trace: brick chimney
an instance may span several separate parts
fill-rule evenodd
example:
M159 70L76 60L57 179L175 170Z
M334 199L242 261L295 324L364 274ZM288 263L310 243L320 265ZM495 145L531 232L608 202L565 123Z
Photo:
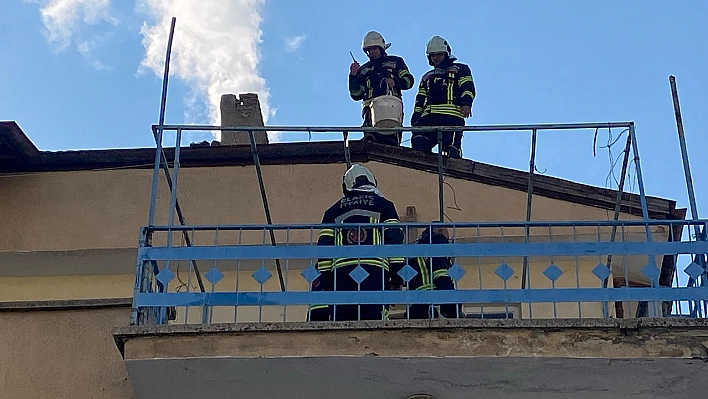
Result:
M238 98L233 94L226 94L222 95L220 104L221 114L221 122L222 126L264 126L258 94L250 93L240 94ZM221 145L250 145L250 141L248 136L248 132L222 131L221 141ZM266 132L262 131L255 131L254 136L256 144L268 144L268 140Z

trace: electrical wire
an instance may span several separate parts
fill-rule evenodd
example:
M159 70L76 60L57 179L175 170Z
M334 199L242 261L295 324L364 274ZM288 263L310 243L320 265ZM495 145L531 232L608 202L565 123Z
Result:
M463 211L460 207L457 202L455 189L450 183L446 181L446 177L444 174L447 168L447 164L450 157L444 157L443 167L442 174L443 172L443 177L442 181L444 185L447 185L451 189L453 196L453 202L454 206L448 206L444 209L450 209L459 211ZM448 221L452 223L453 221L447 213L443 209L443 215Z
M175 274L177 279L180 284L178 285L174 288L175 292L179 293L184 292L189 292L189 287L187 283L182 280L180 273L180 267L181 261L177 261ZM184 246L185 244L184 236L182 234L181 236L181 246ZM196 291L198 287L194 286L192 290Z
M606 146L600 146L599 148L607 149L608 153L609 169L608 173L605 180L605 187L609 189L613 189L611 183L613 180L619 189L619 182L615 173L615 168L620 159L622 158L625 153L624 149L617 157L614 157L612 151L612 147L622 138L624 133L628 132L629 129L625 129L619 133L619 135L614 139L611 128L608 128L608 138ZM598 128L596 130L593 147L593 153L595 156L596 140Z
M114 167L94 168L74 170L66 170L66 172L83 171L104 171L117 170L132 169L149 166L154 166L154 163L150 163L131 165ZM29 176L37 173L46 172L50 172L48 171L32 171L28 172L6 173L0 174L0 178L11 177ZM51 171L52 172L65 172L62 170Z

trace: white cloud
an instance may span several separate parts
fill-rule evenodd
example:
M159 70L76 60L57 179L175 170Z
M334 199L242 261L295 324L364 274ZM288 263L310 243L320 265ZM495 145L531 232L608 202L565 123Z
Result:
M260 57L258 46L261 41L261 23L260 10L266 0L211 0L189 1L163 0L138 0L138 10L147 13L156 20L155 24L143 23L142 31L145 53L140 70L149 70L159 77L163 76L164 61L171 20L173 16L177 18L169 74L178 76L189 84L196 99L205 99L210 123L220 125L220 99L222 94L254 92L259 95L263 116L266 121L270 115L269 94L265 80L259 75L257 67ZM194 117L194 99L190 99L191 110L185 119Z
M62 51L70 45L72 36L78 32L81 27L81 23L91 25L95 25L103 22L107 22L113 25L117 25L118 21L110 15L110 0L50 0L40 8L41 17L46 28L46 35L48 42L57 44L57 51Z
M81 54L84 60L93 66L93 68L99 71L109 70L113 69L106 65L94 56L93 52L96 47L96 42L92 40L88 41L84 41L80 42L77 46L77 52Z
M286 45L286 51L289 52L294 52L298 51L302 44L305 40L307 36L303 34L295 37L287 38L285 39Z

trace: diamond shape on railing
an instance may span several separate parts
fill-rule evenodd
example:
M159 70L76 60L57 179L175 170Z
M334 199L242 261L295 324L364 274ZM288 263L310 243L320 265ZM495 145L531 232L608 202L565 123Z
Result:
M611 274L611 270L603 264L599 263L592 271L592 272L599 280L603 281L608 278Z
M695 262L691 262L684 270L685 273L695 280L696 279L702 274L703 274L704 270L700 265Z
M551 263L543 272L543 273L550 281L555 282L563 273L563 271L557 267L554 263Z
M252 272L252 277L261 285L262 285L270 279L272 275L270 272L268 272L264 266L261 266L260 268L253 273Z
M216 284L223 279L224 275L215 267L214 267L204 274L205 278L213 285L217 285Z
M502 263L497 269L496 267L495 274L496 274L504 281L508 280L514 273L513 269L509 267L506 263Z
M359 284L366 279L369 275L370 274L359 265L353 270L352 270L349 274L356 283Z
M660 270L654 265L652 264L648 264L643 268L641 269L641 273L646 276L649 280L653 282L657 281L658 278L660 274Z
M454 281L458 281L463 277L466 272L465 271L462 267L455 263L455 264L448 269L448 276Z
M313 266L315 265L310 264L306 269L301 272L301 276L309 283L311 283L320 276L321 273Z
M419 273L413 268L409 265L405 265L397 274L407 283Z
M167 268L163 268L155 277L160 282L164 285L166 285L174 278L174 274Z

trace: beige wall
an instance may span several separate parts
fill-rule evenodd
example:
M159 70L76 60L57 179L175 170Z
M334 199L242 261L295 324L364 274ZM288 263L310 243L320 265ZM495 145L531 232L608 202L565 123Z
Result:
M130 257L109 258L107 249L106 262L101 261L100 249L136 248L139 228L147 222L152 176L152 169L122 170L35 173L3 177L0 184L0 251L42 251L41 276L36 275L37 268L26 267L28 272L0 278L0 301L124 297L132 296L134 263ZM183 168L180 172L179 200L188 224L262 224L265 220L254 168L246 167ZM341 175L346 167L342 164L326 165L264 165L263 173L274 223L318 223L324 210L341 197ZM445 209L452 221L490 221L523 220L525 216L526 192L447 177L445 191L446 206L458 205L459 210ZM408 206L415 206L421 223L437 219L437 175L392 165L372 162L367 164L376 175L382 192L396 204L400 216ZM606 220L610 216L606 210L538 196L533 197L533 220ZM502 259L470 259L457 259L469 271L459 285L471 288L480 287L477 263L486 265L481 269L483 288L500 287L500 281L492 272ZM589 271L598 263L597 259L580 259L577 282L582 287L597 286L597 280ZM555 262L564 272L557 286L576 286L576 264L572 260ZM160 174L160 191L156 224L166 224L169 199L164 178ZM60 276L52 276L52 258L44 251L71 251L72 258L62 265ZM531 231L536 240L572 240L572 230L558 228L550 239L546 230ZM539 261L530 277L532 287L550 285L541 272L551 258ZM521 260L505 260L517 273L508 282L510 288L520 287ZM497 228L481 230L482 240L501 242L501 231ZM459 230L454 233L462 241L477 241L476 229ZM221 231L219 237L219 244L238 243L238 234ZM558 314L577 318L577 303L556 307L564 310ZM523 238L523 229L505 229L505 241ZM211 244L215 238L212 232L195 234L196 243ZM552 305L535 305L534 317L553 314ZM304 266L293 262L292 284L299 286L302 282L299 272ZM262 231L241 236L242 242L263 242ZM291 242L309 242L311 232L292 233ZM583 315L598 315L599 305L592 305ZM218 290L233 290L228 278L219 285ZM579 229L579 233L592 237L597 234L596 229ZM245 311L246 319L253 320L257 313ZM224 273L236 266L218 265ZM165 234L155 236L156 244L165 240ZM203 273L211 267L210 261L201 265ZM251 281L250 272L244 274L240 281ZM275 312L271 318L282 319L282 314ZM120 259L125 265L115 266L115 259ZM32 257L23 257L23 262L32 263ZM278 240L283 243L285 235L278 233ZM654 238L666 240L664 232ZM81 251L91 249L90 258ZM175 244L179 245L182 237L175 237ZM14 268L14 263L0 266L7 268ZM51 256L65 256L60 252ZM274 277L268 284L276 284Z
M130 312L129 307L95 309L0 311L0 388L0 398L104 398L127 399L135 397L124 363L112 337L113 328L126 325Z
M0 302L9 301L34 301L80 299L115 298L127 298L132 297L135 276L131 275L87 275L53 276L5 277L0 277Z
M134 248L137 244L139 227L147 223L152 175L151 169L135 170L118 170L38 173L4 177L0 182L0 212L4 222L0 226L0 251L67 250L95 248ZM180 170L179 199L188 224L262 224L265 220L254 168L248 167L184 168ZM324 210L341 197L341 176L346 166L337 165L264 165L263 174L274 223L319 223ZM453 187L460 211L447 209L446 213L454 222L525 220L526 192L446 177L447 182ZM367 165L376 174L383 193L396 204L399 214L404 214L407 206L416 206L419 221L430 221L438 219L437 178L435 174L370 161ZM610 217L606 210L534 195L532 214L533 220L606 220ZM166 224L169 204L164 176L160 175L160 195L156 224ZM454 206L452 190L445 186L446 206ZM205 243L213 242L213 237L203 236Z

